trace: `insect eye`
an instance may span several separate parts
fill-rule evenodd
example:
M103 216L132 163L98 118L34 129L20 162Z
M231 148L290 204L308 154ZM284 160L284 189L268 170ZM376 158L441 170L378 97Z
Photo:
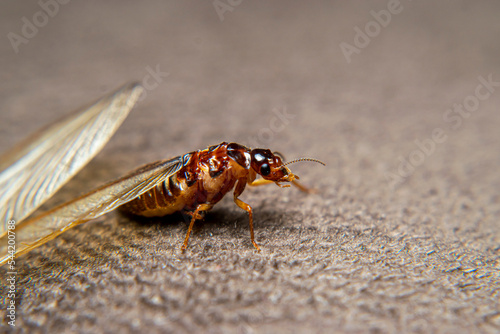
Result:
M260 168L260 174L264 176L266 176L270 174L271 170L270 166L267 164L263 164Z

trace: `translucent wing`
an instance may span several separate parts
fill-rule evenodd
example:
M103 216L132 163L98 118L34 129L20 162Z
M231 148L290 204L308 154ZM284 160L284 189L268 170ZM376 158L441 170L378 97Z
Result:
M82 168L98 153L121 124L137 101L142 91L142 87L137 84L128 84L116 91L100 99L89 107L79 110L42 130L0 158L0 235L5 234L8 220L13 219L17 223L24 219L49 198L63 185Z
M100 216L134 199L163 181L181 168L189 157L188 155L150 164L137 170L129 175L101 187L69 202L59 206L34 218L22 222L15 230L16 256L24 254L50 240L69 229L75 226ZM0 266L6 263L10 258L8 251L7 235L0 239Z

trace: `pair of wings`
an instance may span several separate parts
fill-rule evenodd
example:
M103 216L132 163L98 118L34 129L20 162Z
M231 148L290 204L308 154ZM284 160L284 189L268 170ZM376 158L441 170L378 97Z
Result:
M72 227L98 217L132 200L155 186L180 169L184 163L184 157L179 157L150 164L130 174L33 218L25 220L28 216L47 200L98 153L122 123L138 100L144 89L138 84L133 83L124 86L114 92L103 97L90 106L73 113L43 129L4 155L0 157L0 267L9 261L15 246L15 255L19 256L52 239ZM15 230L9 222L15 223Z

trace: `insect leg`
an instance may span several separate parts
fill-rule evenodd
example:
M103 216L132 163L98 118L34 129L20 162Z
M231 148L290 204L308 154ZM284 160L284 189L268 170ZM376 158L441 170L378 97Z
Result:
M295 186L301 191L307 193L316 193L316 190L307 187L295 180L293 180L292 183ZM257 186L266 185L271 183L275 183L274 181L262 179L258 179L248 184L251 186ZM278 186L283 187L287 187L290 185L277 184Z
M251 186L257 186L266 185L271 183L275 183L278 186L282 188L286 188L291 186L288 184L282 184L278 182L264 179L258 179L248 184Z
M250 183L247 183L251 186L255 186L266 185L272 183L274 183L274 181L264 179L260 178L261 179L257 179Z
M184 252L187 248L189 237L191 233L194 223L197 219L201 219L202 217L200 214L201 211L206 211L211 209L213 205L209 204L199 204L196 209L192 214L192 218L185 238L184 242L181 248L181 251Z
M248 212L249 216L249 218L250 234L252 243L257 250L260 251L260 249L254 239L253 218L252 210L251 206L244 202L239 199L238 197L243 191L246 185L246 180L244 179L240 179L237 184L235 188L234 195L234 201L239 207Z

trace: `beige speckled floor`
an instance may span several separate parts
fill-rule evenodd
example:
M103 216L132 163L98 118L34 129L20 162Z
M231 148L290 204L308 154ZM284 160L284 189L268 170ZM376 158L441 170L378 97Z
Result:
M499 4L495 1L420 2L401 0L351 4L340 2L245 1L218 14L212 2L144 1L68 2L22 43L13 47L7 36L22 35L24 22L44 19L37 1L11 2L0 6L0 151L4 151L37 128L131 80L142 80L148 87L148 93L102 152L51 203L59 203L145 163L166 158L227 140L279 150L290 159L308 155L326 161L327 167L301 163L292 167L305 183L319 189L319 194L307 196L294 189L280 189L274 186L247 190L242 197L255 208L256 238L263 251L256 254L250 242L246 215L227 198L196 227L185 255L179 249L187 227L180 216L142 222L113 213L98 221L77 227L18 261L17 327L1 326L16 332L201 332L219 333L351 332L492 333L500 331L499 287L500 139L500 89ZM291 115L276 126L276 113Z

